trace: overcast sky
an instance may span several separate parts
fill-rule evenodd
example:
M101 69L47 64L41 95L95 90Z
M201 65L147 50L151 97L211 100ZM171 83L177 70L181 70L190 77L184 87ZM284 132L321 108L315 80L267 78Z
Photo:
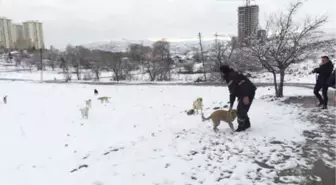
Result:
M83 44L100 41L116 40L127 39L131 40L163 38L181 38L183 39L195 37L199 31L206 37L212 37L215 32L223 33L231 35L237 35L237 7L244 4L245 0L0 0L0 16L4 16L12 19L14 23L29 20L39 20L43 23L45 42L47 46L52 45L59 47L65 47L67 43L76 44ZM333 32L336 26L336 14L335 10L336 4L336 0L308 0L301 9L299 16L301 18L308 14L312 16L329 15L329 21L325 26L326 32ZM260 20L262 24L269 14L286 9L292 0L257 0L255 1L260 7Z

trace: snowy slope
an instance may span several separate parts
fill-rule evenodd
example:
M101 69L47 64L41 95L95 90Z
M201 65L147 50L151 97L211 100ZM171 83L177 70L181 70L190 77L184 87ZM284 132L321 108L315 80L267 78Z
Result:
M315 68L319 66L319 62L312 60L306 60L308 61L300 62L302 63L293 64L286 70L285 81L285 82L290 83L315 83L316 79L316 74L310 74L311 71ZM273 76L271 73L267 72L262 72L264 73L252 73L254 77L253 80L255 82L273 82ZM281 76L277 75L277 81L279 81L280 77Z
M305 140L302 134L303 130L309 130L314 128L310 123L301 121L302 111L298 108L276 102L269 102L261 97L273 93L273 89L258 88L258 93L250 112L252 127L247 133L231 133L228 125L222 123L219 127L220 131L216 135L212 130L210 122L202 122L200 115L188 116L183 111L191 108L192 101L198 97L202 97L206 108L205 115L210 115L212 107L225 105L228 100L228 88L218 87L151 86L113 86L59 85L17 82L1 82L0 96L8 95L8 104L0 104L0 143L2 150L0 160L0 184L13 185L94 185L124 184L122 185L169 184L183 185L188 184L261 184L271 184L280 170L307 164L300 156L301 147ZM87 98L92 98L93 102L88 121L81 118L79 109ZM92 94L93 88L97 88L102 96L111 96L110 104L100 104ZM287 95L311 95L311 90L287 87L285 90ZM262 163L275 168L270 169L257 165ZM288 179L300 180L300 177L293 176Z

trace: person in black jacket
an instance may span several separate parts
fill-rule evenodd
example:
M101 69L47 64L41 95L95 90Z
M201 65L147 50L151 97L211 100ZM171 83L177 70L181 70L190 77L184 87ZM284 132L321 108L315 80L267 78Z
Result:
M336 68L334 71L330 76L327 82L328 86L333 88L336 89ZM334 105L336 105L336 91L335 89L334 96Z
M248 116L248 112L254 98L256 89L255 85L245 76L235 71L227 65L223 65L219 67L222 74L223 79L227 82L230 94L230 110L231 110L235 101L236 97L238 98L237 114L238 120L238 127L236 131L237 132L243 131L250 127L251 125L250 120Z
M318 75L316 83L314 89L314 93L317 98L319 101L319 106L323 106L322 109L327 109L328 99L328 94L327 96L328 88L329 87L327 83L327 82L332 72L334 67L328 56L322 56L322 61L319 68L315 68L312 72L313 73L317 73ZM319 93L319 92L322 88L322 93L323 99L321 96Z

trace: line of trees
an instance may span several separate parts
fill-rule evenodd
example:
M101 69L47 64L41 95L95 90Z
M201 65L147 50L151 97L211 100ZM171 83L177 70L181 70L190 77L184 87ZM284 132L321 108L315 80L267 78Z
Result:
M151 46L145 46L142 44L130 44L128 47L126 52L115 52L99 50L91 50L82 46L76 46L68 45L63 53L54 49L39 51L31 50L24 52L24 51L14 54L9 53L8 55L11 60L14 61L16 66L20 66L24 63L31 70L34 66L39 70L41 70L40 62L42 53L44 68L47 66L54 70L57 68L61 68L65 76L66 81L70 81L74 73L78 81L83 79L83 75L85 79L92 78L85 72L89 71L93 74L95 79L99 81L102 72L111 72L111 79L118 81L121 80L131 80L132 77L131 72L137 70L144 74L148 74L151 81L160 80L170 80L174 62L173 62L170 51L170 43L162 40L156 42Z

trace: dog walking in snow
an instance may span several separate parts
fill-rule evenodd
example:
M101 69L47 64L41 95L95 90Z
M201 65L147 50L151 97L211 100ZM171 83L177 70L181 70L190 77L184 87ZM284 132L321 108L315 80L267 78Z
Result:
M109 103L109 99L112 97L102 96L104 97L100 97L97 99L101 101L101 103L107 102L105 103Z
M88 119L89 112L89 108L88 107L84 107L80 109L81 114L82 118L84 118Z
M91 108L91 99L89 99L85 101L86 107Z
M203 112L202 115L202 121L204 121L211 120L213 124L213 129L216 133L218 130L218 128L217 128L220 124L221 121L228 123L229 126L234 133L234 129L233 124L232 122L236 119L237 115L237 110L228 110L230 111L222 110L217 110L213 112L209 117L205 118Z

